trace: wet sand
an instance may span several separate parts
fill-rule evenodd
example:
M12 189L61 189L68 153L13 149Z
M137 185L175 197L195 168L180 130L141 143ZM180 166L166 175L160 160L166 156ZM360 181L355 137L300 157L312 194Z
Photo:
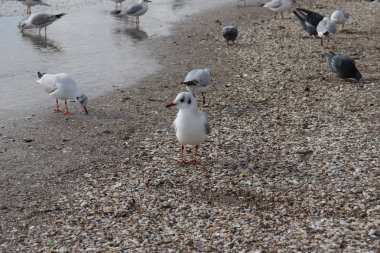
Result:
M373 21L376 11L371 4L348 2L342 6L354 15L367 17L361 22L348 25L348 32L338 34L334 40L336 50L353 56L366 79L361 83L339 83L331 76L321 55L324 51L317 40L302 39L303 34L295 19L273 20L269 11L253 7L241 8L233 5L190 17L188 21L178 26L174 35L150 41L156 50L149 55L164 66L161 71L146 78L130 88L119 88L92 101L90 117L85 116L76 105L75 116L65 117L53 113L7 124L1 130L0 184L1 214L1 247L5 250L37 251L78 251L88 249L118 251L240 251L327 251L366 252L379 250L378 238L379 200L379 86L378 59L379 32ZM208 105L201 109L208 113L213 130L206 143L201 146L201 161L197 166L178 167L179 145L171 125L177 110L168 110L163 107L173 100L181 88L179 84L190 69L206 66L214 72L214 87L207 95ZM238 47L227 47L221 37L221 26L233 23L241 29ZM320 12L327 13L332 8L328 1L322 1Z

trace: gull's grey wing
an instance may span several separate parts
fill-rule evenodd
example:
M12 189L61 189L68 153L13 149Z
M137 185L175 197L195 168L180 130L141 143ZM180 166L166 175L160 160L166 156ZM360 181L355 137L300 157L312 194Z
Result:
M203 120L205 129L204 128L206 135L207 133L207 135L211 133L211 125L209 123L207 114L201 111L199 111Z
M125 14L130 15L137 13L137 12L142 10L143 9L143 5L141 4L137 4L132 6L126 10Z
M33 19L31 21L32 24L35 25L42 25L50 22L50 21L55 19L55 17L54 15L44 14L46 13L42 13L40 14L39 14L33 17Z
M185 78L184 83L190 85L197 85L205 87L206 86L210 85L211 81L211 76L209 72L207 70L203 69L195 69L191 71L190 71L186 77Z

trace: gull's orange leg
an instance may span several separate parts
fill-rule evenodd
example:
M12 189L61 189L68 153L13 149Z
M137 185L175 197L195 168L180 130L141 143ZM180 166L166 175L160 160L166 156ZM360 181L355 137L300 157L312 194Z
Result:
M65 110L64 115L74 115L68 111L67 101L65 98Z

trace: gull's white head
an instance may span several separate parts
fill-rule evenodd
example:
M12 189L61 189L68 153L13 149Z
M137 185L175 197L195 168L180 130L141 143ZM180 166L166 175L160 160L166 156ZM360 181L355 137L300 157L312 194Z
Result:
M166 108L170 108L173 106L177 106L180 110L185 109L197 109L197 102L193 95L189 92L181 92L180 95L179 93L173 102L174 103L168 103L170 104L166 105Z

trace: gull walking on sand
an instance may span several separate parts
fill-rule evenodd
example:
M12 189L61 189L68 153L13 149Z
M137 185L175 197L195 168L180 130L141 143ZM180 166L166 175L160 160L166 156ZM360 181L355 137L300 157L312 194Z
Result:
M166 106L166 108L170 108L176 105L179 110L176 118L173 123L176 133L177 138L181 144L181 165L189 164L194 164L198 163L196 159L200 143L203 143L207 135L211 133L211 128L206 114L198 109L196 100L191 93L187 92L182 92L178 94L174 101ZM191 145L195 146L195 152L193 160L187 161L184 158L184 149L185 145Z
M230 45L231 40L232 41L232 45L235 44L235 40L236 40L238 35L238 31L237 27L233 26L225 26L222 30L223 37L225 38L227 45Z
M208 90L211 86L212 80L211 76L211 72L210 70L206 68L207 69L194 69L188 73L183 82L184 85L186 85L186 89L192 93L192 94L196 94L201 93L203 98L202 101L203 106L205 103L205 99L204 92L208 91Z
M342 32L344 27L345 22L349 19L349 14L344 11L346 10L335 10L331 15L330 19L336 23L336 24L340 24L342 25L341 30Z
M148 2L152 2L149 0L140 0L139 3L134 4L126 8L125 10L121 11L121 15L126 16L132 16L136 17L136 25L138 28L139 24L139 16L140 16L146 13L148 9Z
M321 46L324 46L323 41L323 39L327 39L329 42L329 40L332 36L332 35L336 33L336 24L328 17L324 17L322 21L320 21L317 27L317 31L318 35L321 39Z
M313 11L301 8L296 8L296 11L293 11L294 15L298 18L302 27L309 35L309 36L313 36L317 37L318 33L317 32L317 27L320 21L324 18L321 14L314 12Z
M26 5L27 9L27 14L31 14L31 6L39 5L50 6L52 6L40 0L16 0L20 2L24 5Z
M267 3L262 7L267 8L275 12L275 20L277 16L278 11L279 12L281 13L282 20L283 18L283 11L290 9L295 1L296 0L271 0L271 1Z
M69 112L67 105L67 100L77 101L81 104L84 109L85 113L88 114L87 106L88 98L79 88L74 80L65 73L53 74L49 74L37 72L39 80L36 81L41 84L46 92L52 97L56 98L56 108L55 112L61 112L59 105L58 100L65 100L65 110L64 115L70 115L73 114Z
M21 31L22 33L25 29L29 29L38 28L39 30L39 35L40 33L42 28L45 28L45 37L46 35L46 27L52 23L59 19L63 16L67 14L66 13L56 14L36 13L31 15L25 20L26 21L21 22L20 27L21 27Z
M347 56L333 53L334 52L329 52L324 55L324 56L332 73L334 73L338 78L342 79L346 79L353 78L357 80L363 79L362 78L362 76L360 72L356 67L355 63L353 59Z

